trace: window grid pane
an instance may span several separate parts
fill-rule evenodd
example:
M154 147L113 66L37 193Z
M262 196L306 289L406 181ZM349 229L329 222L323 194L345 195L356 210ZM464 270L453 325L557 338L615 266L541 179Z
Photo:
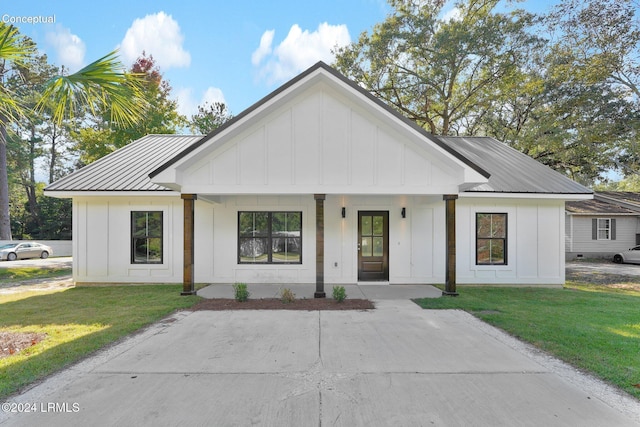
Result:
M598 218L597 223L598 228L597 231L597 239L600 240L610 240L610 219L608 219Z
M131 211L131 263L136 264L161 264L163 260L163 212L159 211Z
M302 224L302 212L238 212L238 263L268 263L289 264L302 262L302 238L301 234Z
M476 265L507 265L506 253L507 223L507 213L476 213Z

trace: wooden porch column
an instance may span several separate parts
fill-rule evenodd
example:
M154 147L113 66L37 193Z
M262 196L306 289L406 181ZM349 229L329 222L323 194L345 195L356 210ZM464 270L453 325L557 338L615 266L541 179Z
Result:
M184 220L183 235L183 250L184 254L183 259L183 290L180 295L192 295L196 294L194 283L194 217L196 194L182 194L181 197L183 200L183 216Z
M445 289L442 293L449 296L457 296L458 294L456 290L456 231L456 200L459 195L444 195L443 199L445 203L446 233L446 264Z
M323 194L314 194L314 198L316 202L316 290L314 294L314 298L325 298L326 294L324 290L324 201L327 195Z

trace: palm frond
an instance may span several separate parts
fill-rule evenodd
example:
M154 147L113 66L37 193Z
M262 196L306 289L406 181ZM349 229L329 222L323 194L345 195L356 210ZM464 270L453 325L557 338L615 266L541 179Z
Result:
M18 95L17 96L5 87L0 84L0 126L7 123L16 121L21 116L25 114L25 107L20 103Z
M0 60L16 63L23 63L33 55L37 52L34 44L29 42L21 35L16 27L0 22Z
M51 112L53 120L59 123L66 117L73 118L83 106L89 109L94 115L108 110L111 110L111 121L121 125L128 125L135 124L142 116L147 106L143 93L143 75L134 74L126 72L117 55L117 51L114 51L70 75L63 75L52 78L47 84L41 98L36 107L40 111L44 109L46 105L53 106Z
M0 118L2 122L0 125L17 120L17 118L25 113L25 107L19 102L19 97L3 84L3 78L10 68L9 64L21 65L28 61L36 52L35 45L22 36L16 27L0 22Z

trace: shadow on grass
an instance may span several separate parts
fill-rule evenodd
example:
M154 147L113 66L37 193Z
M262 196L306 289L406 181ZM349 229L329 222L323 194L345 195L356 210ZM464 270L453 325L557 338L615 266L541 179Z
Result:
M43 332L47 334L47 338L35 345L16 354L0 360L0 397L5 397L18 391L25 386L76 362L99 349L179 309L188 308L201 299L196 296L180 296L181 285L152 285L132 286L74 288L59 292L43 294L6 302L0 299L0 329L7 331L26 332Z

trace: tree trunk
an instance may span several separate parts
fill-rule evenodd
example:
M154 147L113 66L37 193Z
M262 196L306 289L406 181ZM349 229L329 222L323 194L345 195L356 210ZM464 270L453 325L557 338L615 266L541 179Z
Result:
M54 183L55 178L55 168L57 160L57 139L58 135L57 133L58 127L54 122L51 137L50 159L49 170L49 180L48 184Z
M2 115L0 115L0 240L12 240L10 221L9 202L8 170L7 169L7 145L6 118Z

